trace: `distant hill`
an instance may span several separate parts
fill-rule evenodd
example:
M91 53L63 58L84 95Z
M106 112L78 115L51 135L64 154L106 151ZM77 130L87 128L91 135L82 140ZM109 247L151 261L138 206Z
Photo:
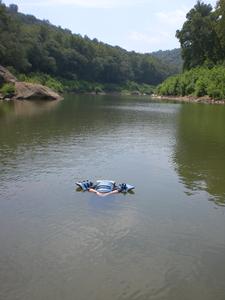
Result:
M178 48L171 50L167 50L163 51L161 50L154 52L151 53L151 56L152 55L160 60L165 63L170 65L172 69L173 68L174 68L174 72L180 73L182 71L183 61L181 55L181 49L179 48Z
M145 83L153 85L160 83L169 76L178 72L174 67L173 61L177 63L176 59L172 60L171 66L164 57L148 54L141 54L134 52L129 52L117 46L114 47L99 41L96 39L91 39L86 36L82 36L78 34L73 34L70 30L55 26L51 24L46 20L42 21L33 16L18 13L18 7L13 4L8 7L0 1L0 64L4 66L9 67L19 73L29 74L32 73L44 73L59 78L64 78L70 80L83 80L92 82L122 84L128 81L133 81L139 83Z

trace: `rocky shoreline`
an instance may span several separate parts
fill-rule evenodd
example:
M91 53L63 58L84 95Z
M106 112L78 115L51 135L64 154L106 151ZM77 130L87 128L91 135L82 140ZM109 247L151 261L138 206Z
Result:
M165 100L177 102L188 103L195 103L212 104L220 104L224 105L225 104L225 100L219 100L213 99L208 96L199 97L189 96L167 96L153 95L150 97L154 100Z
M47 87L40 84L36 84L18 81L16 77L5 68L4 67L0 65L0 83L4 84L8 84L12 86L14 90L6 95L3 95L3 93L0 93L0 100L6 101L15 100L33 100L37 99L44 100L58 100L62 98L59 94Z

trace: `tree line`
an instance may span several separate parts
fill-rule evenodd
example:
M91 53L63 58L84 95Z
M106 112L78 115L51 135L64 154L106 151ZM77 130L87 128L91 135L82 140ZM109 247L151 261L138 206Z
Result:
M25 15L18 12L18 7L12 4L8 7L0 1L0 64L9 68L15 72L29 77L31 73L47 74L55 78L72 81L79 81L96 82L104 84L125 84L130 81L140 84L145 84L156 85L175 72L174 68L149 54L139 54L135 52L129 52L117 46L115 47L106 44L95 39L91 39L86 36L83 37L78 34L73 34L70 30L55 26L45 20L41 21L30 15Z
M219 0L214 9L210 4L206 4L199 0L194 7L187 13L185 22L181 30L177 30L176 35L180 42L181 46L181 52L184 64L183 65L184 73L179 76L169 78L157 88L157 93L163 95L174 95L183 96L187 95L202 96L208 95L213 98L220 99L225 99L225 0Z

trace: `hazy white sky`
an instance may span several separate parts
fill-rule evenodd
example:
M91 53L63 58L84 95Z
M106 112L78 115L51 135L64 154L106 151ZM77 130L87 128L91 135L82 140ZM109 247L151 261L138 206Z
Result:
M118 45L128 50L134 50L138 52L152 52L160 49L164 50L179 47L179 43L175 37L176 30L181 28L184 21L186 13L194 6L197 0L102 0L2 0L6 4L16 3L19 7L19 11L25 13L34 15L41 19L48 19L52 24L70 29L74 33L79 33L82 35L87 35L91 38L95 38L112 45ZM205 1L215 7L216 0Z

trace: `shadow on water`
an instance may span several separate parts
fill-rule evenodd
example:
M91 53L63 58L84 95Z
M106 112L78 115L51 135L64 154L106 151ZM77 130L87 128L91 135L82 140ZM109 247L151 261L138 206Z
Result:
M219 205L225 205L225 130L225 107L205 105L196 105L184 104L180 111L177 129L177 140L174 155L174 161L176 166L176 170L182 181L188 189L187 194L192 194L199 190L205 190L211 195L214 202Z

